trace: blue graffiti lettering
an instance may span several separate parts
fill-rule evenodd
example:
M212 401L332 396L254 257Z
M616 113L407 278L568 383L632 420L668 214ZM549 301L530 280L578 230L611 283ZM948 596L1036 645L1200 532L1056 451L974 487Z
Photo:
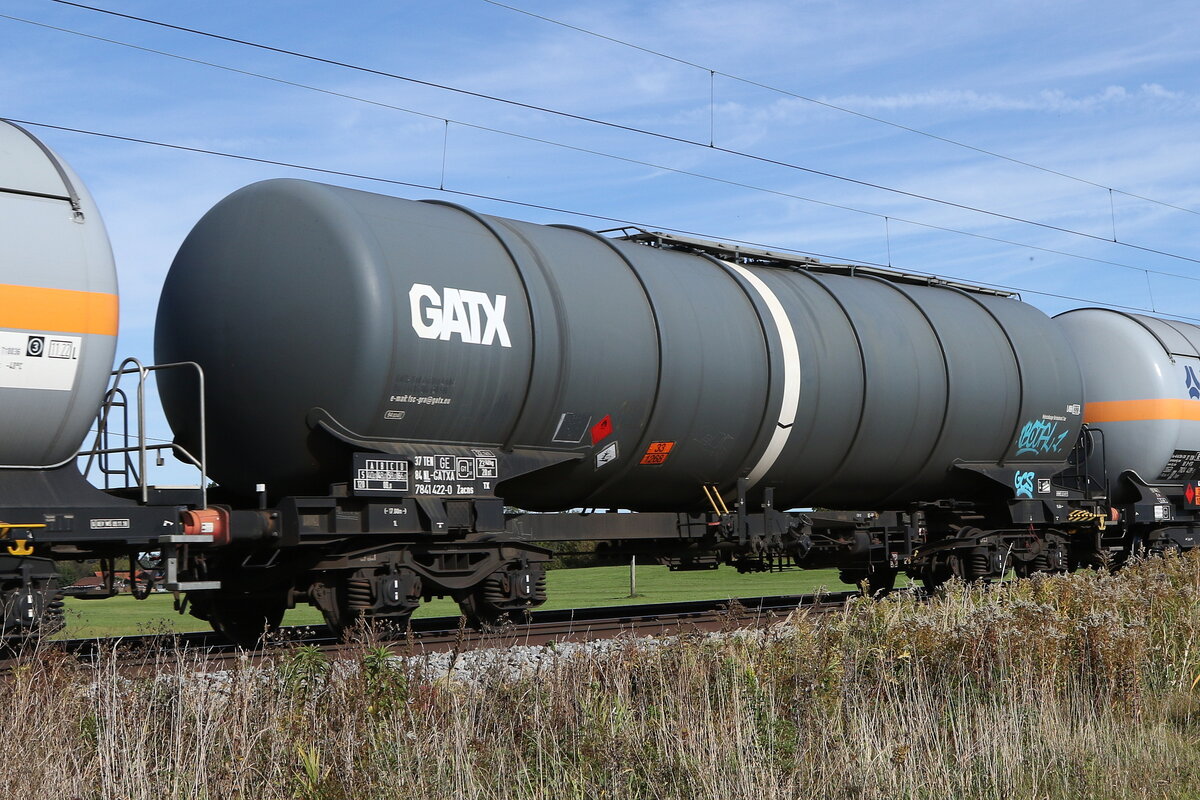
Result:
M1194 399L1200 399L1200 379L1197 375L1192 366L1185 366L1185 384L1188 391L1189 398Z
M1069 432L1069 428L1060 432L1058 421L1040 420L1031 420L1024 425L1019 436L1017 446L1017 455L1055 453L1061 449Z
M1017 471L1014 475L1014 486L1017 497L1026 497L1032 499L1035 479L1035 473L1031 471L1025 472Z

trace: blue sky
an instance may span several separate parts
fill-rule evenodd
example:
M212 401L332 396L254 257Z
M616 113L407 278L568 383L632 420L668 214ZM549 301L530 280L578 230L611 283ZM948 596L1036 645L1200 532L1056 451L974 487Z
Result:
M518 7L691 62L679 63L478 0L363 2L154 3L95 0L102 7L663 134L648 136L197 36L42 0L7 0L0 13L369 100L370 104L1 18L0 116L351 172L743 241L1020 288L1025 299L1050 313L1101 302L1200 319L1200 49L1195 44L1200 11L1193 3L1073 2L807 2L745 1L561 3L511 0ZM97 199L112 237L122 288L121 352L150 360L157 293L176 248L197 218L221 197L252 181L304 172L57 131L33 129L74 166ZM603 228L617 223L422 189L310 174L312 178L411 198L440 197L503 216ZM1064 177L804 100L811 98L1071 176ZM558 147L480 128L557 142ZM853 178L855 184L793 167Z

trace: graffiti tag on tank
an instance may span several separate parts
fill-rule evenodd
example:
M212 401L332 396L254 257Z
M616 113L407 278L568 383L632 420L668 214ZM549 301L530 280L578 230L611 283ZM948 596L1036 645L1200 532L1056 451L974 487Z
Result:
M1185 366L1185 385L1190 399L1200 399L1200 380L1192 366Z
M1022 428L1017 441L1017 455L1037 454L1052 454L1060 452L1070 431L1063 418L1044 418L1029 420Z

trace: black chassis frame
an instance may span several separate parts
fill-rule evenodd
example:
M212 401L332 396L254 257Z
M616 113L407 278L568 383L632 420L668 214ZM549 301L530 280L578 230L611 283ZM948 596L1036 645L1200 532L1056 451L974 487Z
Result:
M444 595L466 602L490 579L528 576L535 584L551 552L541 545L564 541L603 541L607 553L655 557L675 569L711 569L724 562L747 572L795 566L839 568L847 582L882 585L901 572L935 583L954 575L969 579L1002 577L1011 567L1055 571L1085 564L1121 560L1137 552L1200 546L1200 484L1186 481L1149 483L1127 472L1118 479L1137 490L1137 500L1115 513L1107 504L1109 486L1068 465L1083 459L1040 465L1039 474L1050 475L1051 492L1034 498L1013 496L1013 467L1000 464L957 464L992 488L973 501L939 500L886 511L778 511L769 486L753 498L744 480L737 482L734 507L679 513L560 512L528 513L507 509L491 484L455 482L454 490L438 493L414 480L390 486L356 483L383 459L388 463L438 456L496 460L498 478L526 474L578 457L570 454L441 445L397 445L392 453L356 452L352 482L333 485L327 496L283 497L271 508L263 497L257 509L225 509L228 528L220 537L187 535L181 514L200 505L198 492L148 491L148 504L100 491L87 483L73 466L41 471L0 470L0 538L1 585L39 596L39 608L52 610L58 595L52 560L121 557L161 549L168 568L167 588L210 598L218 595L243 600L321 601L320 593L342 581L369 576L369 596L357 597L358 606L383 616L408 614L420 598ZM514 588L498 600L494 585L490 601L517 608L539 603L538 587ZM20 627L29 610L6 603L4 626ZM389 604L387 592L407 594Z

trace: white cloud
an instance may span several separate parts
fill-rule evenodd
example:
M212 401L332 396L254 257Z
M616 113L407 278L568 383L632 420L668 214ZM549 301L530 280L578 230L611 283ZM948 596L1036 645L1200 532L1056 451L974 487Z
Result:
M1200 108L1200 98L1182 91L1171 91L1158 84L1143 84L1131 89L1118 85L1110 85L1097 92L1083 95L1074 95L1064 90L1048 88L1026 95L1009 95L996 92L938 89L921 92L889 95L849 95L820 99L831 104L861 112L910 110L914 109L961 113L1019 112L1028 111L1047 113L1091 113L1115 106L1152 106L1158 110L1192 112ZM780 106L794 106L796 101L781 101Z

